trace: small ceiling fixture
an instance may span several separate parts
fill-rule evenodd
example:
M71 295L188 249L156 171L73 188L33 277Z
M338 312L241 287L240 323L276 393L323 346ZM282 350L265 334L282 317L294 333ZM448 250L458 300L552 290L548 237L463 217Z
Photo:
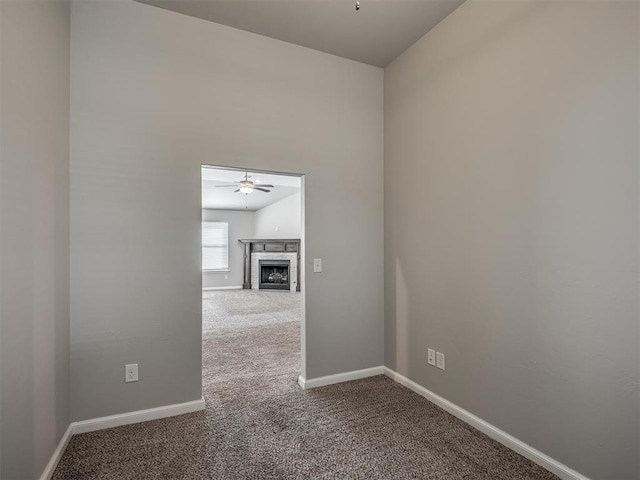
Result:
M247 195L252 194L254 190L258 190L267 193L271 192L266 188L274 188L274 185L268 184L263 184L252 181L248 179L248 172L245 172L245 178L238 181L236 185L215 185L215 187L238 187L234 192L239 192Z
M359 1L356 1L355 7L356 11L359 11L360 7L360 5Z
M245 184L242 181L238 190L242 193L244 194L248 194L252 193L254 189L253 186Z

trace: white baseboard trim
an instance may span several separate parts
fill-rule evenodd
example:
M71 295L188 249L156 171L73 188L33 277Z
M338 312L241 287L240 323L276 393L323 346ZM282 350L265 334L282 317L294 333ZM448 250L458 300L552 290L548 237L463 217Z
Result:
M298 383L304 390L325 386L369 377L383 374L385 367L379 366L370 368L331 375L310 379L306 379L300 375L298 378Z
M70 440L73 433L73 424L70 424L60 440L49 461L40 477L40 480L49 480L52 476Z
M39 480L49 480L53 474L72 436L76 434L84 433L125 425L175 416L205 409L205 402L203 397L199 400L131 412L71 423L58 444L42 474Z
M588 478L521 441L462 408L387 367L383 367L384 373L390 378L429 400L446 411L514 451L546 469L564 480L589 480Z
M244 288L241 286L222 286L220 287L203 287L202 291L207 291L226 290L240 290Z
M402 375L386 367L381 366L326 376L307 380L300 375L297 383L305 390L364 378L383 374L427 399L458 418L514 451L546 469L564 480L589 480L588 478L469 412ZM49 480L63 454L72 435L179 415L206 409L204 399L199 400L115 415L72 423L61 439L39 480Z
M205 409L205 402L202 397L200 400L142 410L81 421L73 422L73 434L85 433L124 425L132 424L189 413Z

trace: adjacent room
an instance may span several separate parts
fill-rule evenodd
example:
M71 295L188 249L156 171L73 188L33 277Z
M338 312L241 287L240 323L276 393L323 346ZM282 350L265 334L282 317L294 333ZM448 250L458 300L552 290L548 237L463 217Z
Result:
M301 326L303 319L301 268L303 230L302 179L299 175L288 175L206 166L202 166L202 274L203 296L202 304L203 348L203 397L215 396L217 392L237 390L239 383L246 388L262 390L278 378L295 379L300 371Z
M5 480L227 479L639 480L640 469L640 2L631 0L0 0L0 479Z

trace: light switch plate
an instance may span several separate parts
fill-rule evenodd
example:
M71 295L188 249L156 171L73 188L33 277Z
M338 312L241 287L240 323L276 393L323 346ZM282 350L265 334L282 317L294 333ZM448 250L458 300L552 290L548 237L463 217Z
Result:
M313 262L313 267L314 273L318 273L322 272L322 259L318 258L315 258Z

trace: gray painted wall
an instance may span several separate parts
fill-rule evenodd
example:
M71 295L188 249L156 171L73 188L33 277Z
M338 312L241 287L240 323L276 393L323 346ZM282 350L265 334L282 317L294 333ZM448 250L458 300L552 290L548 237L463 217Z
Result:
M0 280L2 288L0 292L0 450L2 454L0 479L31 479L39 477L69 424L69 184L69 3L61 1L4 1L0 2L0 50L2 69L0 76L1 111L0 152Z
M385 169L386 365L593 479L638 479L638 135L638 4L634 2L467 2L385 69ZM428 345L446 354L446 372L427 365Z
M256 211L255 222L255 232L256 238L301 238L302 227L301 200L301 193L297 193Z
M227 221L229 226L229 272L203 272L202 276L203 288L235 286L242 286L244 279L244 245L238 242L239 239L243 239L254 238L255 211L240 211L224 210L202 209L202 221Z
M71 191L71 337L72 418L78 420L197 399L201 391L201 364L200 165L210 164L306 174L306 264L316 257L324 258L324 273L306 275L306 374L308 378L381 365L383 361L383 168L383 70L131 1L116 2L78 2L72 4ZM123 364L139 363L140 382L124 384ZM362 182L367 188L353 188Z

